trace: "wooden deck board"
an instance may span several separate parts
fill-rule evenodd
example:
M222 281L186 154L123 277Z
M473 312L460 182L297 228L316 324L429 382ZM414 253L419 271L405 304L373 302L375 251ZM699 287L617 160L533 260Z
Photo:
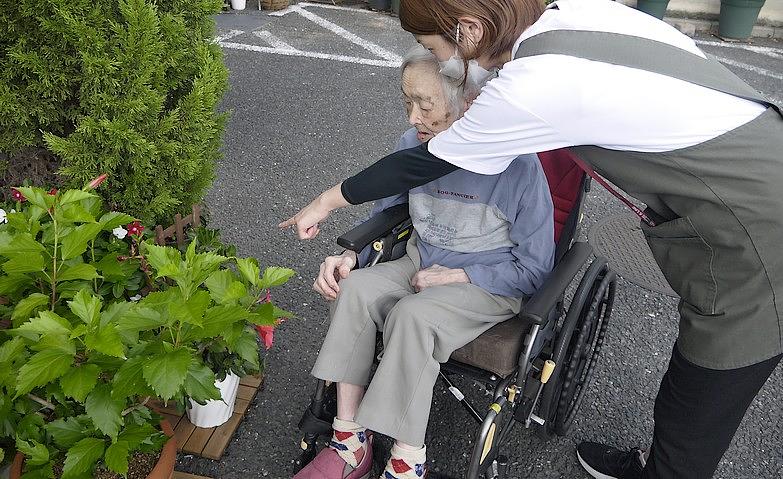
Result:
M212 428L200 428L195 426L190 422L185 414L180 415L174 408L165 406L161 401L153 402L152 407L169 421L174 429L174 435L179 451L186 453L217 460L221 458L254 398L263 383L263 378L259 376L247 376L241 379L233 414L231 418L221 426ZM175 473L174 479L201 479L200 476L185 475L176 476L183 473Z
M205 476L200 476L182 472L176 471L175 470L172 479L213 479Z

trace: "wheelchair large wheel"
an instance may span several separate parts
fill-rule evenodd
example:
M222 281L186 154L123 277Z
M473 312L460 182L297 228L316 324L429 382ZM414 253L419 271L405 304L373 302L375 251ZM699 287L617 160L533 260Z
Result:
M556 334L552 351L552 359L557 365L552 377L543 389L538 414L546 421L540 430L541 436L547 439L555 435L564 436L571 427L585 392L588 388L600 353L614 301L616 286L616 275L602 258L597 258L590 266L584 276L574 296L563 323Z

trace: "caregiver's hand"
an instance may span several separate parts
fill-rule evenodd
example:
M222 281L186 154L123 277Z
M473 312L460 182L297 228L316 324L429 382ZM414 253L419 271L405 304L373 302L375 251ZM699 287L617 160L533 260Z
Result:
M411 284L416 291L420 292L428 287L437 286L455 283L469 283L470 279L463 269L454 269L448 268L435 264L429 268L418 271L411 280Z
M341 183L322 193L308 205L292 217L278 225L281 228L286 228L295 225L299 239L313 239L319 232L318 223L326 219L332 210L344 207L350 204L342 195Z
M339 291L339 281L346 278L357 262L357 254L347 249L342 255L336 256L329 256L321 263L319 274L314 283L313 288L316 291L325 299L329 301L335 300Z

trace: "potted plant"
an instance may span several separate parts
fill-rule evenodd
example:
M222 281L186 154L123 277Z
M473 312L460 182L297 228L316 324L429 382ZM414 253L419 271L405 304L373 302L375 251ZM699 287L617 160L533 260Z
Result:
M205 359L205 352L216 346L250 364L258 363L258 346L255 325L275 325L275 306L258 303L263 284L284 282L292 272L264 279L255 260L231 258L208 252L197 253L194 241L184 254L173 247L158 246L145 239L144 228L128 215L104 211L100 200L91 190L104 180L102 176L83 189L60 192L22 186L14 190L15 204L3 209L5 216L0 226L0 316L10 321L10 329L0 330L0 439L13 442L18 452L12 473L24 473L24 478L167 478L172 474L176 447L164 421L149 406L152 397L184 404L187 397L201 403L222 398L215 384L216 376Z
M723 38L732 39L747 39L751 34L765 0L721 0L719 20L719 36Z
M654 17L662 20L666 12L669 0L637 0L637 9L646 13Z
M259 0L259 9L270 10L280 10L289 7L289 0Z

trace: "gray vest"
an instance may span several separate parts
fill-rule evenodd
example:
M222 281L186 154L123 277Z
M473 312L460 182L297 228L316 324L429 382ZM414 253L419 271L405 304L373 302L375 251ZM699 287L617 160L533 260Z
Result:
M778 108L714 59L707 59L664 43L632 36L601 32L577 31L551 31L534 36L521 43L516 58L547 54L560 54L639 69L665 75L766 105L767 111L751 122L708 141L690 147L659 153L611 150L594 146L571 147L574 152L603 176L648 206L648 212L659 220L654 228L641 224L652 253L672 287L681 297L678 348L685 357L695 364L712 369L733 369L760 362L783 352L783 247L783 116Z

